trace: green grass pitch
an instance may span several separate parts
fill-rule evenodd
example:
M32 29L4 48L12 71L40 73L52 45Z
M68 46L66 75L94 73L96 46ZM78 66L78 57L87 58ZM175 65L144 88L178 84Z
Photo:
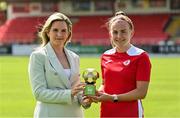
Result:
M145 117L180 117L180 57L151 57L152 67L151 80L148 92L148 94L144 100L143 99L143 104L145 112ZM32 117L35 104L35 101L32 95L31 90L29 83L27 70L29 57L21 56L0 56L0 117ZM81 72L86 68L90 67L95 68L100 72L100 61L98 57L81 57ZM85 117L99 117L99 104L92 104L91 108L84 110L85 114ZM97 82L97 89L101 82L100 78Z

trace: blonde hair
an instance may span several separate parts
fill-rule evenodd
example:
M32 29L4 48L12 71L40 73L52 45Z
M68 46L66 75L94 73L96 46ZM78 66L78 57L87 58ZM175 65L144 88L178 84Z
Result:
M66 46L67 42L70 42L72 35L72 23L69 18L65 15L61 13L57 12L54 13L50 16L49 17L46 21L42 28L42 29L39 33L39 37L41 38L42 42L41 47L44 47L50 40L48 36L47 37L47 32L49 31L51 27L53 22L56 21L65 21L67 25L69 33L69 35L65 43Z

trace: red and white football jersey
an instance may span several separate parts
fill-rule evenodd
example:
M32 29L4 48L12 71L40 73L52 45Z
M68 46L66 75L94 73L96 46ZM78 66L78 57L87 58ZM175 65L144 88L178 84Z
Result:
M144 50L138 48L132 45L127 51L127 52L122 53L118 53L115 48L109 50L104 53L101 58L101 62L102 76L104 84L104 92L108 93L109 94L119 94L126 93L136 88L136 81L150 81L150 76L151 64L149 58L147 54ZM134 100L136 101L131 101L125 102L121 101L117 103L107 102L102 102L101 107L101 117L142 117L143 115L143 110L141 102L141 100Z

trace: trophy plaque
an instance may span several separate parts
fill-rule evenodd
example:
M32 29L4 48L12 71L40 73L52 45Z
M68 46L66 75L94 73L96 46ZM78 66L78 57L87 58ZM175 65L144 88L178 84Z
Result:
M82 75L85 81L86 85L84 90L84 94L88 96L94 96L96 93L96 86L95 85L96 81L99 77L99 73L93 68L87 68L83 73L83 75Z

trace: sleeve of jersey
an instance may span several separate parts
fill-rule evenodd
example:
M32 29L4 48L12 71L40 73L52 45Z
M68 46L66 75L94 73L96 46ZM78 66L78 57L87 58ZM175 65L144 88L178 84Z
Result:
M150 81L151 67L151 63L148 55L146 54L148 53L143 53L140 58L138 62L137 67L136 80L139 81Z

